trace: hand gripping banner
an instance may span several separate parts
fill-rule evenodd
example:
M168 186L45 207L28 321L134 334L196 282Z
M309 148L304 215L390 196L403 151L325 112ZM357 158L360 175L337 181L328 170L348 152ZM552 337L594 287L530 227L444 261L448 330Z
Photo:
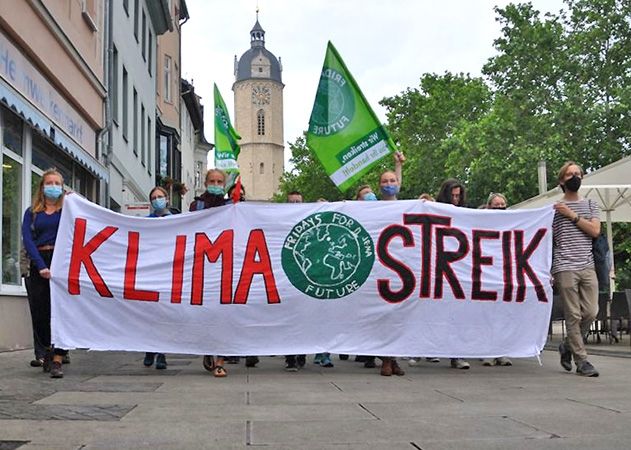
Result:
M246 355L293 354L325 352L395 356L416 355L446 357L524 357L538 355L545 344L552 302L550 279L552 207L515 211L474 210L421 201L270 204L242 203L156 219L123 216L100 207L76 195L66 196L52 264L52 335L56 347L203 354Z

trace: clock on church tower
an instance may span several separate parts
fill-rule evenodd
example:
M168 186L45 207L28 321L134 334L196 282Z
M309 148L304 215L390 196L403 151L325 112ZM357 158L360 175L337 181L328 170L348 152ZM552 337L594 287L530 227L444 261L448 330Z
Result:
M265 46L265 32L259 23L257 14L256 23L250 32L251 46L238 60L235 55L235 81L233 86L235 110L235 128L241 136L240 144L241 150L238 159L242 181L248 200L268 201L278 191L280 181L284 168L283 103L282 64Z

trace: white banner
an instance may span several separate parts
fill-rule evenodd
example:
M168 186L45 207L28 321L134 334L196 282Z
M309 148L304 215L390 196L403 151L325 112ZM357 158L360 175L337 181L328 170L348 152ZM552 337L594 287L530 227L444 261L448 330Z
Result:
M400 201L281 204L242 203L156 219L123 216L102 208L74 194L66 197L52 264L52 340L57 347L201 354L244 355L297 354L323 352L396 356L478 357L524 357L538 355L545 344L552 302L550 279L553 207L514 211L475 210L422 201Z

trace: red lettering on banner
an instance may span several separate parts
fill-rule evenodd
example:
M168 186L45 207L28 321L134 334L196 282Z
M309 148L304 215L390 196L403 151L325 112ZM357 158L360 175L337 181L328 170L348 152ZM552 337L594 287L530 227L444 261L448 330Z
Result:
M480 230L474 229L472 232L473 247L472 252L472 287L471 296L472 300L496 301L498 295L496 291L486 291L482 290L482 265L493 265L493 256L484 256L482 253L482 239L500 239L500 232L492 230Z
M278 293L272 267L269 253L263 230L256 229L251 231L248 240L242 269L234 300L234 304L246 304L248 299L250 289L254 275L259 274L263 276L268 304L273 304L280 303L280 297Z
M538 301L544 303L548 301L543 285L534 272L528 261L536 249L547 232L547 230L542 228L537 231L528 245L524 248L524 234L523 230L514 230L515 250L515 273L517 281L517 302L523 302L525 298L526 287L524 274L528 277L534 286Z
M128 300L150 301L154 302L159 300L159 293L156 291L135 289L136 283L137 267L139 248L139 232L129 231L128 234L128 239L127 254L124 275L124 280L123 299Z
M220 304L230 304L232 300L233 264L233 250L234 230L224 230L213 243L205 233L196 233L195 238L194 260L192 274L191 305L203 305L204 283L204 268L206 259L211 262L215 262L222 257L221 275Z
M396 291L392 290L390 280L386 278L381 278L377 280L378 292L382 299L390 303L399 303L407 299L414 292L416 284L416 279L411 269L402 262L391 255L389 249L390 243L394 237L401 238L404 247L414 247L414 238L409 228L401 225L390 225L381 232L377 245L377 253L379 260L383 265L397 274L401 281L402 285L400 289Z
M187 237L184 235L178 235L176 238L176 242L173 260L172 278L171 297L171 303L181 303L182 295L183 276L185 255L186 243Z
M113 296L95 266L91 256L102 244L118 230L118 227L108 226L101 230L84 245L86 234L87 220L82 218L76 218L75 223L71 256L70 260L68 278L68 293L71 295L80 295L80 275L81 265L85 266L86 271L96 290L103 297L107 297L112 298Z

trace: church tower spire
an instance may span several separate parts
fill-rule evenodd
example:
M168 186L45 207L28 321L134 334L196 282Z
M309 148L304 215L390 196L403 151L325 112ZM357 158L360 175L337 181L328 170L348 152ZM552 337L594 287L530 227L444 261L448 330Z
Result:
M257 6L255 23L250 32L250 47L239 59L235 58L235 82L233 86L235 110L235 127L242 138L240 142L241 150L238 160L243 185L246 191L248 200L271 200L274 194L278 191L281 177L284 169L283 103L282 67L278 58L265 47L265 31L259 21L259 12Z

